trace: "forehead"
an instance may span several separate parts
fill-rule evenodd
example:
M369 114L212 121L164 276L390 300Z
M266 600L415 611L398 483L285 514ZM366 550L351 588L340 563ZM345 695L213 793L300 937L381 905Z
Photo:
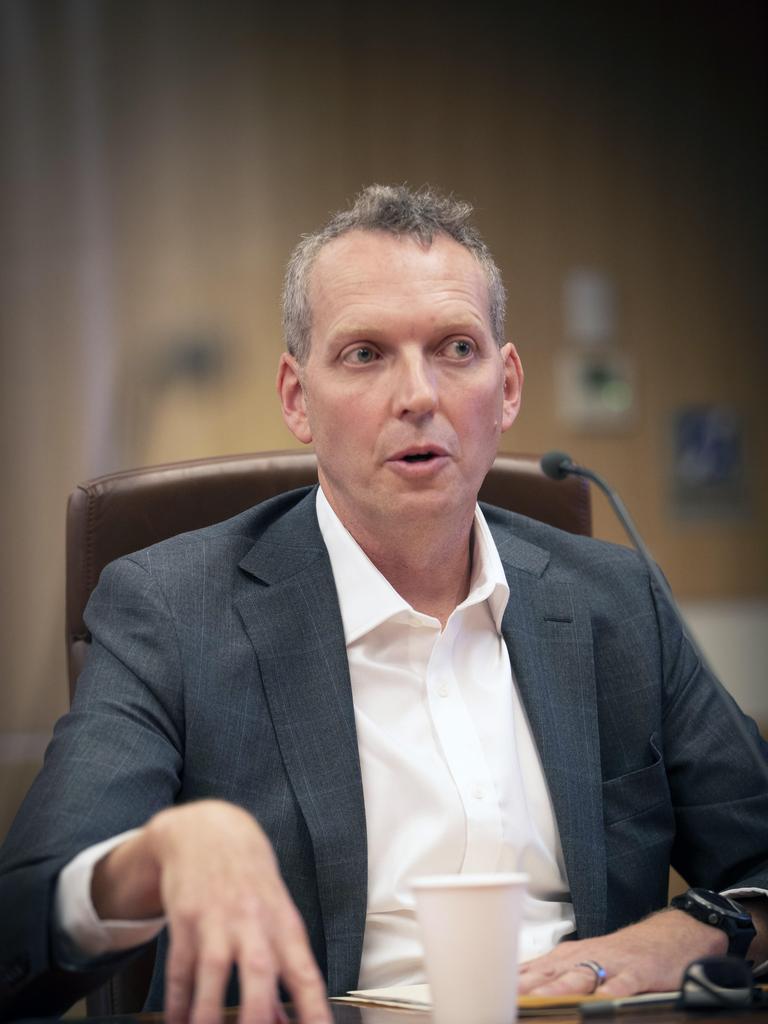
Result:
M438 234L428 246L411 235L398 236L376 231L352 231L330 242L320 251L311 272L309 292L314 329L325 330L344 314L373 316L407 308L416 312L421 311L460 310L488 322L488 284L485 271L471 252L446 235Z

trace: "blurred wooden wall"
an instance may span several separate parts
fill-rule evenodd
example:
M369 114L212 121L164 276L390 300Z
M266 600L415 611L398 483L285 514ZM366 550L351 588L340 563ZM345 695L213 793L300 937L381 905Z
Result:
M559 446L606 474L618 487L678 593L687 598L765 599L768 576L765 381L768 377L765 337L765 6L755 2L512 3L382 5L368 0L282 4L196 0L117 2L11 0L2 6L2 355L0 363L3 592L0 711L0 833L38 761L41 744L66 701L63 648L63 520L66 495L78 479L107 470L205 454L295 446L278 413L273 377L280 348L279 295L283 265L295 241L371 181L436 184L476 203L478 221L503 269L510 294L509 330L527 370L524 410L504 448L536 452ZM600 267L614 279L619 299L619 344L637 360L639 415L629 432L591 437L568 433L555 410L552 359L563 343L562 286L569 269ZM679 405L705 402L732 404L743 417L751 498L750 513L732 521L677 521L669 513L664 481L671 414ZM606 538L624 540L599 499L595 531Z

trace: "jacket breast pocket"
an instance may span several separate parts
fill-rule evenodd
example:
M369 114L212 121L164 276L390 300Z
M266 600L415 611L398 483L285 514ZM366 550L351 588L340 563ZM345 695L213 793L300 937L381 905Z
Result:
M664 762L659 747L655 732L649 739L649 763L645 766L620 776L603 782L603 808L605 827L609 828L642 815L665 818L672 817L669 789Z

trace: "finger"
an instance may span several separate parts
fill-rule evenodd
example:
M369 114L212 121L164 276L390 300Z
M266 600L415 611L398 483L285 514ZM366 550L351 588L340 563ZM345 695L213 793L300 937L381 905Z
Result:
M240 1024L272 1024L277 1016L275 1007L280 1005L276 998L277 976L277 964L261 934L254 931L243 941L238 959L238 967L241 1005L239 1016Z
M524 994L528 993L537 986L544 984L558 976L558 971L555 967L544 968L540 966L536 967L529 965L525 965L520 968L518 983L519 993Z
M286 913L277 938L277 949L282 981L291 996L300 1024L331 1024L332 1017L327 1000L325 983L313 956L303 922L296 909L291 905Z
M526 961L519 966L519 975L543 975L548 976L559 975L585 957L580 956L581 951L577 951L577 955L574 955L574 950L570 949L564 952L560 945L549 952ZM575 942L569 942L562 945L575 946L579 944Z
M230 944L224 931L210 930L205 935L204 944L197 958L195 978L195 989L192 1004L190 1019L191 1024L218 1024L221 1020L226 988L234 959Z
M168 1024L186 1024L194 990L194 972L196 959L193 945L185 929L170 926L170 943L165 972L165 1017Z
M632 969L627 968L608 978L600 988L600 993L607 998L617 998L636 994L649 990L649 986L643 984L638 975Z
M547 996L556 996L569 994L580 995L593 994L596 990L596 976L589 968L583 968L574 966L560 974L554 979L540 983L528 990L528 994Z

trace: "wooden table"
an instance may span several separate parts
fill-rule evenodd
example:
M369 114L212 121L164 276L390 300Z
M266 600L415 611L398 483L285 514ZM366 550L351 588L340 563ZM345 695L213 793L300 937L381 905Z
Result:
M768 1006L754 1011L714 1011L679 1012L668 1010L638 1010L604 1018L606 1022L614 1021L618 1024L709 1024L746 1024L751 1021L768 1023ZM331 1003L334 1024L431 1024L431 1015L427 1011ZM164 1015L157 1013L142 1013L137 1015L82 1019L83 1024L95 1024L102 1021L106 1024L161 1024ZM540 1020L546 1024L576 1024L583 1019L576 1012L563 1014L519 1018L520 1024ZM228 1009L224 1016L225 1024L235 1024L237 1017L237 1009ZM297 1020L288 1008L290 1022Z
M604 1018L605 1022L621 1024L688 1024L693 1021L699 1024L744 1024L751 1020L768 1022L768 1013L765 1008L754 1013L745 1011L733 1012L716 1011L680 1012L666 1010L637 1010L631 1013L623 1012L618 1016ZM428 1012L413 1010L397 1010L388 1008L368 1006L362 1007L345 1004L332 1004L334 1024L430 1024L431 1016ZM583 1020L577 1012L572 1013L519 1018L519 1024L540 1021L544 1024L574 1024Z

